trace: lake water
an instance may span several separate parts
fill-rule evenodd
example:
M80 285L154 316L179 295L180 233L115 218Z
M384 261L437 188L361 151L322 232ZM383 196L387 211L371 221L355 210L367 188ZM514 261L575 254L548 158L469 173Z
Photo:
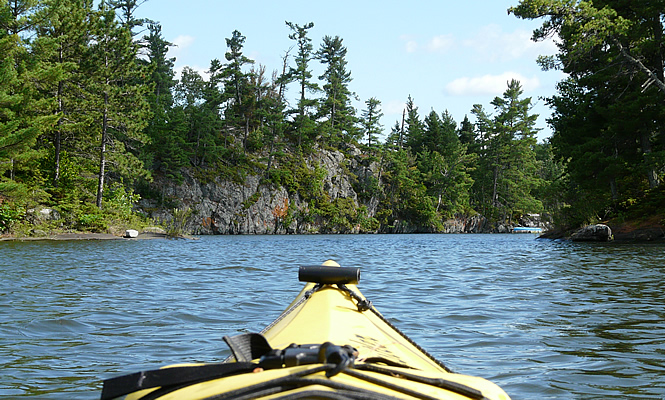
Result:
M229 355L221 337L242 332L258 332L285 308L302 287L297 280L297 267L335 258L342 266L362 267L361 290L386 317L454 371L488 378L503 387L513 399L665 399L665 249L662 245L582 244L535 240L534 234L494 235L217 236L188 240L32 242L0 242L0 398L97 399L103 379L178 362L216 362Z

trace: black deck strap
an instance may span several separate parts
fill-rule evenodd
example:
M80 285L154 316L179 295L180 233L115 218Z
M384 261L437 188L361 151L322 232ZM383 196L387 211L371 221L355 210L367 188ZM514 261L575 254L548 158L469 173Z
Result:
M108 379L103 382L103 387L101 396L101 400L109 400L141 390L153 388L180 385L215 379L234 374L253 371L257 364L249 363L218 363L216 364L208 364L197 366L188 366L167 368L145 371Z
M306 376L328 369L329 366L322 366L309 370L290 375L232 391L216 395L206 398L206 400L249 400L269 396L273 396L279 399L323 398L340 399L387 400L398 400L400 398L375 392L361 387L343 383L333 380ZM337 396L323 397L316 396L317 390L312 391L306 390L301 392L304 396L290 391L300 388L310 387L308 386L322 386L335 390L329 393L346 394L342 397ZM429 397L424 397L429 400L440 400ZM285 393L281 396L275 396L280 393Z
M344 371L345 374L382 387L416 398L424 400L438 400L438 397L433 397L417 391L373 377L359 372L355 370L348 369Z
M257 393L262 393L263 396L283 391L281 388L285 385L289 385L293 386L295 382L303 382L306 384L311 381L303 377L325 371L335 367L332 365L318 365L311 368L290 374L286 376L229 391L206 398L206 400L224 400L229 399L238 400L246 398L250 399L258 397Z
M374 393L367 391L360 392L353 390L348 390L340 388L334 391L322 390L317 390L311 389L294 393L290 392L280 396L273 396L272 400L290 400L313 399L338 400L401 400L401 399L383 394Z
M474 400L482 400L486 398L481 391L463 384L457 382L439 378L430 378L407 372L394 370L370 364L356 364L355 369L360 370L384 374L390 376L398 376L408 380L433 386L459 394ZM350 375L355 376L353 372L346 371L344 372ZM367 377L364 373L362 379L366 379Z
M408 369L416 369L412 367L411 366L394 361L387 358L381 357L367 357L369 358L364 358L360 361L367 364L374 364L381 363L391 367L396 367Z
M366 311L372 308L372 303L368 299L364 299L359 295L353 291L343 284L337 284L338 288L351 296L357 303L357 309L361 312Z
M263 335L256 333L246 333L234 336L224 336L223 339L226 342L237 362L248 362L259 358L273 350Z

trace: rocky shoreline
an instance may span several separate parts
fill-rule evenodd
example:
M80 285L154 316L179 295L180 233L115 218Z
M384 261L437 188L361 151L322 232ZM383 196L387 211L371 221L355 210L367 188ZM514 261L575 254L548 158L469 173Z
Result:
M581 228L573 232L567 232L557 229L547 231L537 238L541 240L560 240L576 242L635 243L665 243L665 228L660 226L634 229L628 229L622 226L617 226L613 229L610 225L597 224ZM91 241L112 240L143 240L166 239L195 239L195 237L185 235L177 237L170 237L164 233L154 232L140 232L136 237L128 237L124 235L116 235L108 233L76 232L78 233L61 233L49 235L32 237L17 237L9 235L0 236L0 241L78 241L87 240ZM465 234L457 232L442 232L442 234Z
M101 233L83 232L81 233L64 233L42 236L23 237L5 236L0 236L0 241L68 241L91 240L141 240L164 239L169 237L164 233L144 232L140 233L135 237L128 237L115 235L108 233Z
M612 222L606 222L608 223L589 225L573 231L566 231L559 229L548 231L539 237L539 239L564 240L569 240L575 242L606 242L629 243L665 243L665 227L659 223L639 222L641 223L629 222L624 222L620 223Z

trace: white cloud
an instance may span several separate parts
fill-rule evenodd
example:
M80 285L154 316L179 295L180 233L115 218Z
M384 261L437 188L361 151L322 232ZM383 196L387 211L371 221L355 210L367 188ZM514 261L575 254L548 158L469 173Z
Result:
M426 49L430 52L444 52L454 47L455 41L453 34L446 34L444 35L439 35L431 38L427 44Z
M189 47L195 42L195 38L191 36L185 35L181 35L172 40L173 47L172 45L169 49L168 56L170 57L174 57L178 59L186 54Z
M445 90L446 93L453 96L480 95L500 95L506 90L508 82L514 79L520 81L524 92L534 90L540 87L540 80L536 77L528 78L518 73L512 72L506 72L499 75L485 75L477 77L464 77L456 79L446 85Z
M403 35L399 37L404 43L405 41L405 49L407 53L413 53L417 51L419 46L416 40L410 35Z
M382 111L383 111L385 115L399 115L401 116L404 109L405 109L406 105L404 101L394 100L390 101L390 102L383 104Z
M180 35L174 39L172 43L179 49L185 49L189 47L193 43L194 43L195 39L194 37L187 35Z
M431 53L441 53L453 48L455 44L455 40L453 34L441 34L433 37L426 41L424 45L411 35L403 35L399 38L405 43L405 49L407 53L414 53L422 49Z
M519 29L512 32L504 32L501 26L492 24L484 27L480 29L476 36L463 41L463 45L475 50L476 52L483 61L489 62L513 60L525 57L533 60L538 55L548 55L557 53L557 48L553 40L550 39L542 42L535 42L531 40L532 32Z

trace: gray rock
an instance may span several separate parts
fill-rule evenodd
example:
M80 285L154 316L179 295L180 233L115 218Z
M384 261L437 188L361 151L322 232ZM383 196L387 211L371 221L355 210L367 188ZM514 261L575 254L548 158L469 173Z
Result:
M56 211L50 208L33 208L26 211L28 220L33 223L36 224L43 222L59 220L61 215Z
M187 171L183 171L184 181L179 185L157 185L163 198L176 200L178 208L190 208L193 212L186 229L187 233L198 235L213 234L266 234L313 233L321 231L322 221L310 215L310 205L297 193L289 193L286 188L262 181L260 175L248 175L242 183L216 178L209 181L200 181ZM359 202L357 193L353 189L352 182L356 178L350 168L345 168L345 155L338 151L321 150L306 161L310 169L317 165L325 169L326 174L323 178L323 188L331 201L340 198L349 198L358 208ZM157 220L167 223L173 218L168 209L159 208L155 201L141 201L141 207L145 210L151 210L151 216ZM378 203L370 201L367 214L373 218Z
M610 227L604 224L597 224L593 225L589 225L582 228L572 234L570 239L575 242L605 242L609 241L613 239L612 232Z

